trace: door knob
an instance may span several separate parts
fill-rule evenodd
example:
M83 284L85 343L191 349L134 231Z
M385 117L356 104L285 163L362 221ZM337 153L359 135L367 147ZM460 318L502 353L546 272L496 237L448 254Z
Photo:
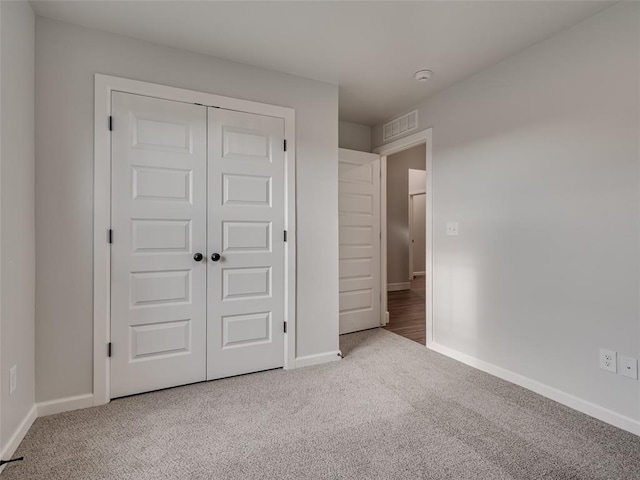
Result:
M197 262L199 262L204 258L202 253L195 253L193 257L193 259Z
M220 254L216 253L213 253L211 256L211 260L215 262L219 261L221 257Z

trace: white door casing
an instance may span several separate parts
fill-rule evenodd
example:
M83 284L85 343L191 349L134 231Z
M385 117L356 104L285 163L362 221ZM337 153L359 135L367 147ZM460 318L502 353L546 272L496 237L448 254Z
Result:
M426 253L426 194L421 194L415 194L410 196L410 266L410 276L425 275Z
M284 124L283 119L240 112L209 108L208 119L209 194L208 199L208 274L207 379L213 379L284 366L284 255L285 251L284 228L285 201L284 190ZM211 257L216 254L221 257L214 262Z
M111 284L111 339L113 346L111 362L111 398L205 380L206 359L206 263L193 260L196 252L206 253L206 107L118 92L113 92L112 107L114 130L112 136L112 226L114 234L112 249Z
M339 274L340 334L381 326L380 310L381 306L380 273L380 159L378 155L362 152L339 149Z

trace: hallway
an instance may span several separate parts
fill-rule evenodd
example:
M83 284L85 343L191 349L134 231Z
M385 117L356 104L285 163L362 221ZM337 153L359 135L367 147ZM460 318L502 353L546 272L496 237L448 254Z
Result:
M411 290L388 292L388 309L390 318L389 322L384 328L390 331L421 344L426 345L425 295L425 276L420 276L411 281Z

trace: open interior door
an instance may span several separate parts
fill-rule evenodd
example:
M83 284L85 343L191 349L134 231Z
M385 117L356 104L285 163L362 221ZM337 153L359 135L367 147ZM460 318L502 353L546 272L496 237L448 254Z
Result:
M380 212L380 157L376 154L340 149L339 156L339 288L340 334L378 327L381 323L380 250L381 241Z

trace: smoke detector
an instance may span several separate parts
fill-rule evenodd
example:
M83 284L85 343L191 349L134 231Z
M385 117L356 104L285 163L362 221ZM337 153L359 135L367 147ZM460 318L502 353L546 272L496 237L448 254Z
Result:
M415 79L419 82L424 82L428 81L431 77L432 75L432 71L430 70L424 69L426 70L421 70L417 71L414 75Z

